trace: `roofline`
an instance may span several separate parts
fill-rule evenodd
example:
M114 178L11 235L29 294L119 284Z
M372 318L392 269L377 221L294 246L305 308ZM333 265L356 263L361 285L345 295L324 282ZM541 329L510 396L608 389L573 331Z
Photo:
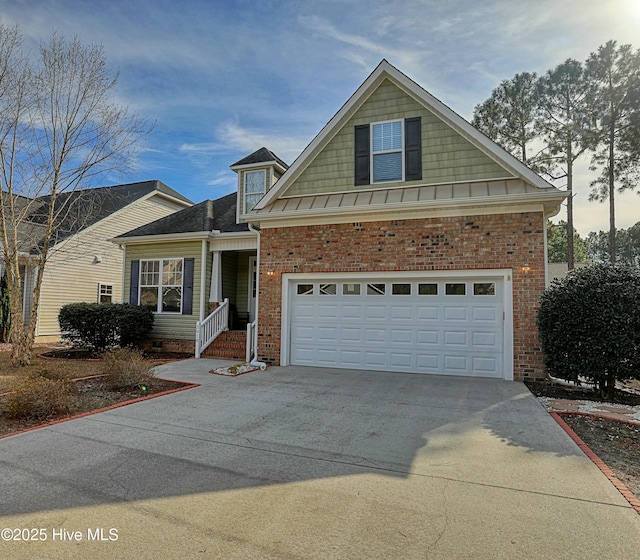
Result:
M549 187L556 188L531 170L527 166L479 131L454 111L432 95L384 59L383 59L356 91L312 140L275 185L255 206L256 210L263 209L287 189L305 168L312 154L337 132L342 121L347 120L366 100L378 84L386 78L390 78L408 92L415 99L435 112L484 153L519 177L539 188L548 189Z
M275 160L270 160L272 161L267 161L248 164L230 166L230 169L234 171L239 171L254 168L262 168L272 166L277 169L284 173L286 172L288 168L283 167L280 163Z
M163 234L155 234L140 236L122 237L118 237L110 239L112 243L120 245L127 245L155 243L193 241L216 238L236 238L253 237L257 235L251 231L243 232L221 232L217 229L212 231L190 232Z
M392 214L398 219L398 211L433 212L440 210L444 211L449 208L459 209L476 207L491 208L509 205L543 204L546 215L550 217L558 213L562 203L567 198L568 193L561 191L546 191L539 193L524 193L500 195L488 197L457 198L422 201L418 206L415 201L390 203L370 204L359 207L350 206L344 207L326 207L313 209L282 211L272 214L249 213L242 217L242 221L264 224L297 217L307 219L316 217L331 216L336 217L341 215L354 217L350 221L357 221L357 217L369 214L375 214L379 216L385 214Z

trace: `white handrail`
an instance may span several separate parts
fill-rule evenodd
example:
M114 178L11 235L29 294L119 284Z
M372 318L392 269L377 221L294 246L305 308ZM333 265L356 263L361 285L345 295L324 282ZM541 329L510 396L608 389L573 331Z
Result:
M257 319L253 322L247 324L246 349L246 363L250 363L256 357L257 339L256 341L257 333Z
M224 298L226 299L207 317L203 320L196 323L196 329L195 358L200 358L201 354L217 337L223 331L228 330L229 302L228 298Z

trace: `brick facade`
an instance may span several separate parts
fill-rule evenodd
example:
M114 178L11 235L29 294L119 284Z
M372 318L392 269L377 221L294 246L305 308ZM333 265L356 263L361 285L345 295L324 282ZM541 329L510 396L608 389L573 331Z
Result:
M514 378L518 380L544 377L544 365L535 321L539 298L545 288L544 216L541 212L403 220L263 229L260 242L259 355L261 360L277 366L280 359L282 273L421 271L485 269L513 269ZM529 270L522 270L526 263Z

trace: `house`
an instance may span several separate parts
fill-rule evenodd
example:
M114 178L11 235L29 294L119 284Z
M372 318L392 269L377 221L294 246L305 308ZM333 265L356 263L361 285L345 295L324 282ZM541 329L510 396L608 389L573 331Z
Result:
M125 291L133 302L141 302L148 295L157 312L153 336L161 342L178 341L198 354L226 326L224 316L231 304L248 315L250 343L255 336L258 360L275 365L300 365L519 379L543 377L544 369L534 314L546 283L546 220L557 213L566 195L530 170L384 59L289 167L265 147L230 166L238 175L238 193L182 211L185 216L196 208L211 220L193 220L185 232L171 227L172 216L118 238L126 246ZM235 210L237 224L227 221Z
M74 302L122 302L122 285L123 251L109 240L119 234L145 223L176 212L194 203L158 180L147 181L92 189L83 189L59 195L56 201L57 209L65 208L64 217L55 229L43 275L36 331L36 342L50 342L60 340L58 313L63 305ZM37 271L35 258L41 247L43 230L50 203L50 196L45 196L32 199L24 199L24 207L29 210L28 216L20 225L21 276L23 283L23 313L26 321L31 312L35 278Z

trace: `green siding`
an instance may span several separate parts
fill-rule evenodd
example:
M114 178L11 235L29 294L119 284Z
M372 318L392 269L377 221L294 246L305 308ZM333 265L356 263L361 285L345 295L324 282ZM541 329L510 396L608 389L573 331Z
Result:
M231 303L235 303L237 299L237 253L233 252L223 252L221 256L222 278L222 295L223 299L228 298Z
M239 313L248 313L248 281L249 259L250 258L248 253L238 253L237 282L237 307Z
M494 179L512 175L460 135L426 108L386 79L345 125L328 143L286 192L283 196L298 196L303 195L411 185ZM417 116L422 117L422 156L423 178L419 181L390 183L354 186L354 126L373 122L406 118Z
M124 291L124 300L129 302L129 293L131 269L131 260L138 260L168 258L194 258L193 315L170 314L155 314L153 330L151 336L166 338L194 340L199 313L201 288L200 284L201 276L201 254L202 246L200 241L183 242L127 246L125 266ZM205 290L209 289L207 284Z

